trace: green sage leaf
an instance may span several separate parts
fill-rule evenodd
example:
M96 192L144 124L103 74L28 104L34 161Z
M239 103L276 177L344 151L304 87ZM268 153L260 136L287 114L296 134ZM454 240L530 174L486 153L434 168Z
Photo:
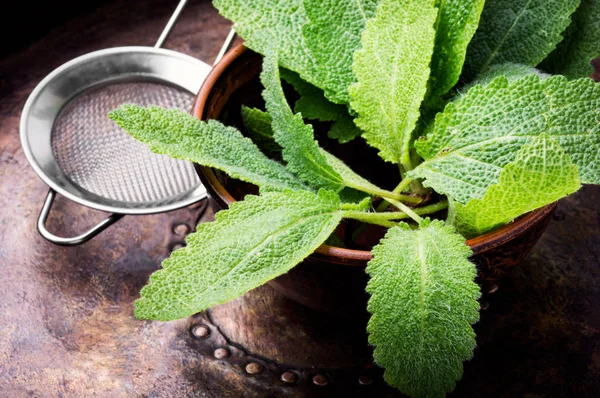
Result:
M272 53L264 57L263 70L260 77L265 89L263 93L267 110L271 117L275 141L282 146L282 157L287 163L287 169L296 175L304 182L315 188L324 188L339 192L344 186L342 178L328 163L314 138L312 126L304 123L301 114L293 114L286 100L280 81L277 57Z
M341 143L346 143L361 135L362 132L354 122L353 118L349 113L347 106L333 103L326 98L323 91L317 87L305 81L295 72L282 68L280 69L281 77L290 84L291 84L300 96L294 106L295 113L301 113L304 118L313 120L328 121L332 122L328 137L332 139L336 139Z
M201 121L178 109L168 110L153 106L145 108L135 105L123 105L116 110L110 112L108 116L133 137L146 144L153 152L167 155L173 158L186 160L223 171L233 178L254 184L262 189L271 190L298 189L309 189L282 165L266 157L250 139L245 137L233 127L228 127L217 121L211 120L207 122Z
M258 196L247 195L244 201L233 203L229 209L217 213L215 221L199 225L197 231L187 237L187 246L174 252L163 263L163 268L151 275L149 284L142 289L140 299L135 302L135 314L137 318L166 321L186 317L220 303L228 301L288 271L311 253L329 237L341 220L343 212L337 195L329 191L321 191L317 194L305 191L288 191L282 192L271 192Z
M496 64L512 63L536 66L549 55L563 38L562 34L571 22L570 16L578 7L580 0L486 0L480 20L479 27L468 48L464 74L467 79L471 79L480 73L485 72L489 66Z
M248 137L266 154L270 156L275 156L281 153L281 146L277 143L273 137L273 131L271 126L272 120L269 114L256 108L250 108L243 105L241 109L242 120Z
M431 64L431 75L429 83L429 95L439 96L447 93L458 82L466 57L467 47L477 29L485 0L438 0L439 12L436 25L436 32L435 47Z
M426 219L418 230L413 230L405 223L390 229L381 243L373 248L373 259L368 263L367 272L371 278L366 288L371 297L367 308L372 315L368 324L369 342L375 346L374 357L376 363L385 368L384 377L387 383L412 397L444 397L446 392L451 391L462 375L462 361L470 359L475 345L475 334L470 324L479 320L479 287L474 282L476 268L468 259L471 252L464 239L451 227L438 220L432 221Z
M419 109L426 92L430 64L434 46L435 35L434 24L438 15L433 0L382 0L373 19L369 20L362 36L362 48L355 53L353 68L357 82L349 88L352 108L359 114L356 123L364 132L363 136L369 145L379 149L379 154L385 161L406 164L410 162L409 146L419 115Z
M544 62L542 67L552 73L564 75L570 79L574 79L584 77L588 77L594 72L590 62L594 59L600 57L600 0L581 0L581 4L573 16L573 21L565 33L565 39L560 43L556 49Z
M600 86L587 78L571 81L561 76L555 76L541 80L538 75L529 75L523 78L509 82L505 77L498 77L485 87L475 86L458 100L447 105L443 113L438 114L432 131L415 143L418 153L426 160L409 174L412 178L425 178L424 184L439 193L446 194L461 204L467 204L471 199L483 197L489 186L498 182L499 176L505 166L514 160L520 148L542 134L547 134L565 149L578 167L582 183L600 184Z
M544 133L520 149L513 161L505 166L500 174L498 183L491 186L481 199L474 198L465 205L451 201L448 221L454 225L458 231L468 238L480 235L511 222L516 218L521 215L546 205L577 191L581 187L577 167L557 142Z
M304 0L304 6L309 23L303 26L305 41L312 55L316 61L317 69L315 73L319 79L319 86L325 90L325 95L332 101L339 104L349 103L348 87L355 81L352 69L353 54L360 46L360 36L365 27L366 21L374 15L379 0Z

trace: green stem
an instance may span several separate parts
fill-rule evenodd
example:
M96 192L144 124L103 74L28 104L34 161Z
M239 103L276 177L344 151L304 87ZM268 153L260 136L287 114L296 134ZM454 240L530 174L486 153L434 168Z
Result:
M412 179L408 178L405 177L398 185L393 191L395 193L402 193L407 186L411 183Z
M400 193L410 184L412 180L408 178L403 178L402 180L393 191L395 193ZM378 206L376 209L377 212L382 212L386 210L389 206L390 204L387 200L383 200Z
M351 210L344 213L343 217L357 220L368 223L390 227L397 224L390 221L392 220L398 220L410 218L418 222L415 218L416 216L419 220L423 220L418 216L434 213L444 209L448 207L448 201L442 201L430 205L415 209L408 209L412 215L407 212L382 212L380 213Z
M397 207L400 210L405 213L412 219L419 224L424 220L417 214L417 213L401 202L398 201L393 199L387 199L390 203Z
M422 200L422 198L414 196L406 195L396 192L388 191L383 189L361 185L346 181L345 184L348 187L356 189L370 194L375 196L379 196L386 199L390 199L404 202L414 204L419 204Z

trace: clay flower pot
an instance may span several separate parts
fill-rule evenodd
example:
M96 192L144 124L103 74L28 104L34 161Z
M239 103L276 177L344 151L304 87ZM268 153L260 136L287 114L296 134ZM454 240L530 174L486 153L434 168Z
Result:
M311 255L288 273L270 281L270 285L290 298L312 308L343 316L355 315L365 311L367 297L365 289L367 279L364 268L372 256L370 251L349 249L322 245ZM260 106L262 101L260 96L262 89L259 79L263 57L240 45L230 51L210 73L195 100L192 114L200 120L218 119L229 125L234 124L241 125L240 105ZM523 216L512 223L494 231L466 241L473 251L472 259L478 266L478 282L482 287L482 292L494 290L496 281L509 267L517 265L530 251L543 233L553 214L556 204L552 204ZM210 196L211 207L216 211L226 208L237 199L241 199L248 191L256 194L256 190L208 167L196 166L197 171ZM359 142L363 149L366 144Z

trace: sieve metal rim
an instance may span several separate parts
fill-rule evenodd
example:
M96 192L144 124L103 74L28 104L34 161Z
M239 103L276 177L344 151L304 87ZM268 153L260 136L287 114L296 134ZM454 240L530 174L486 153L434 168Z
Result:
M119 205L115 206L96 202L88 197L104 199L78 186L78 192L83 192L85 196L79 196L73 193L57 182L61 176L50 176L40 164L31 147L30 141L36 133L31 133L28 125L36 108L37 102L48 86L68 73L89 62L114 56L122 55L133 58L140 55L157 56L164 56L166 60L188 63L194 71L193 76L189 74L182 74L180 69L168 79L162 74L152 70L136 72L129 72L110 75L80 86L63 99L54 111L53 123L66 104L84 91L106 84L116 83L125 79L160 83L177 87L186 91L193 95L198 91L211 67L205 63L193 57L171 50L153 47L139 46L125 46L104 49L85 54L69 61L55 69L36 86L28 98L23 109L20 122L20 135L21 145L28 161L36 173L50 188L78 204L102 211L126 215L140 215L161 213L181 208L196 202L206 197L206 191L200 181L195 189L187 191L189 195L183 195L181 199L165 205L145 207L130 207ZM52 134L50 131L41 134ZM141 65L136 62L136 66Z

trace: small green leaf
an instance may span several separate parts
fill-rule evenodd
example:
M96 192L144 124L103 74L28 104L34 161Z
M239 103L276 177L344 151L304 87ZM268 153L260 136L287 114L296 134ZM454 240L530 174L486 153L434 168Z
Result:
M265 153L270 156L275 156L281 153L281 146L275 142L271 125L272 121L269 114L256 108L250 108L243 105L241 109L242 120L248 137Z
M513 160L522 146L541 134L547 134L569 153L573 163L577 165L583 183L600 184L600 86L587 78L571 81L561 76L555 76L542 80L537 75L530 75L510 82L504 77L497 78L485 87L475 86L458 100L447 105L443 113L437 115L433 131L415 143L418 153L426 160L408 175L412 178L425 178L424 184L464 205L474 198L482 198L490 185L497 183L502 169Z
M346 112L345 114L341 115L339 119L332 123L331 128L328 133L328 138L338 140L342 144L346 143L351 141L357 137L361 136L362 131L355 123L352 117Z
M185 160L224 171L231 177L254 184L265 190L309 189L282 165L266 157L250 139L245 137L235 128L225 126L217 121L211 120L207 122L200 121L188 114L177 109L168 110L153 106L145 108L135 105L123 105L116 110L111 111L108 116L132 136L150 147L153 152L167 155L173 158Z
M374 15L379 0L304 0L304 7L308 18L310 22L302 27L306 43L316 61L317 68L315 72L320 81L319 86L324 88L326 96L332 101L339 104L348 103L350 100L347 89L355 81L352 69L352 61L354 53L360 46L360 36L365 27L366 21Z
M220 211L213 222L199 225L197 231L187 237L187 246L174 252L163 263L163 269L156 272L150 277L150 283L141 290L141 298L135 302L135 316L141 319L150 319L166 321L186 317L220 303L228 301L288 271L311 253L329 237L341 220L342 216L339 199L335 193L321 190L317 195L306 191L269 192L259 196L247 195L244 201L232 204L229 210Z
M333 122L327 136L332 139L336 139L341 143L346 143L361 135L362 131L355 124L353 119L349 114L347 106L333 103L326 98L322 90L305 81L296 73L286 69L280 68L281 77L290 84L291 84L300 96L294 106L295 113L301 113L303 117L307 119Z
M543 63L543 68L554 74L560 74L564 75L570 79L574 79L584 77L588 77L594 72L590 62L594 59L600 57L600 0L581 0L581 4L573 16L573 21L565 33L565 39L560 43L556 49Z
M304 123L301 114L293 114L286 100L281 84L277 59L273 53L264 57L263 70L260 77L265 89L263 93L267 110L271 117L275 141L283 147L282 154L283 158L287 163L287 168L306 183L315 188L324 188L339 192L344 186L342 179L338 173L330 166L321 152L317 142L315 141L312 126Z
M468 45L476 31L485 0L438 0L439 12L437 17L435 47L431 64L431 75L429 83L429 95L439 96L445 94L458 82L465 60Z
M480 235L513 221L516 217L546 205L577 191L580 187L577 166L572 163L568 154L551 138L544 134L521 148L514 161L505 166L500 174L498 183L490 186L482 199L473 199L466 205L451 202L448 221L453 224L467 238Z
M479 287L474 282L477 268L467 259L472 254L463 237L456 233L453 227L445 225L441 220L431 221L426 219L418 230L413 230L405 223L390 229L381 243L373 248L373 259L368 263L367 272L371 278L366 288L370 296L368 310L372 315L368 324L369 342L375 346L374 357L376 363L385 368L384 377L387 383L412 397L444 397L446 392L451 391L462 375L462 361L470 359L475 345L475 334L470 324L479 320Z
M352 107L359 115L355 122L364 131L363 136L369 145L379 149L379 154L385 161L406 164L410 162L409 146L419 115L420 106L426 92L429 75L429 67L434 46L435 35L434 24L438 15L433 0L382 0L377 10L375 18L369 20L362 36L362 48L355 52L353 70L358 81L349 88Z
M470 79L481 73L486 71L488 67L495 64L514 63L536 66L553 51L556 46L563 38L561 34L571 22L570 17L579 4L580 0L486 0L484 8L481 15L479 27L468 48L464 77Z

